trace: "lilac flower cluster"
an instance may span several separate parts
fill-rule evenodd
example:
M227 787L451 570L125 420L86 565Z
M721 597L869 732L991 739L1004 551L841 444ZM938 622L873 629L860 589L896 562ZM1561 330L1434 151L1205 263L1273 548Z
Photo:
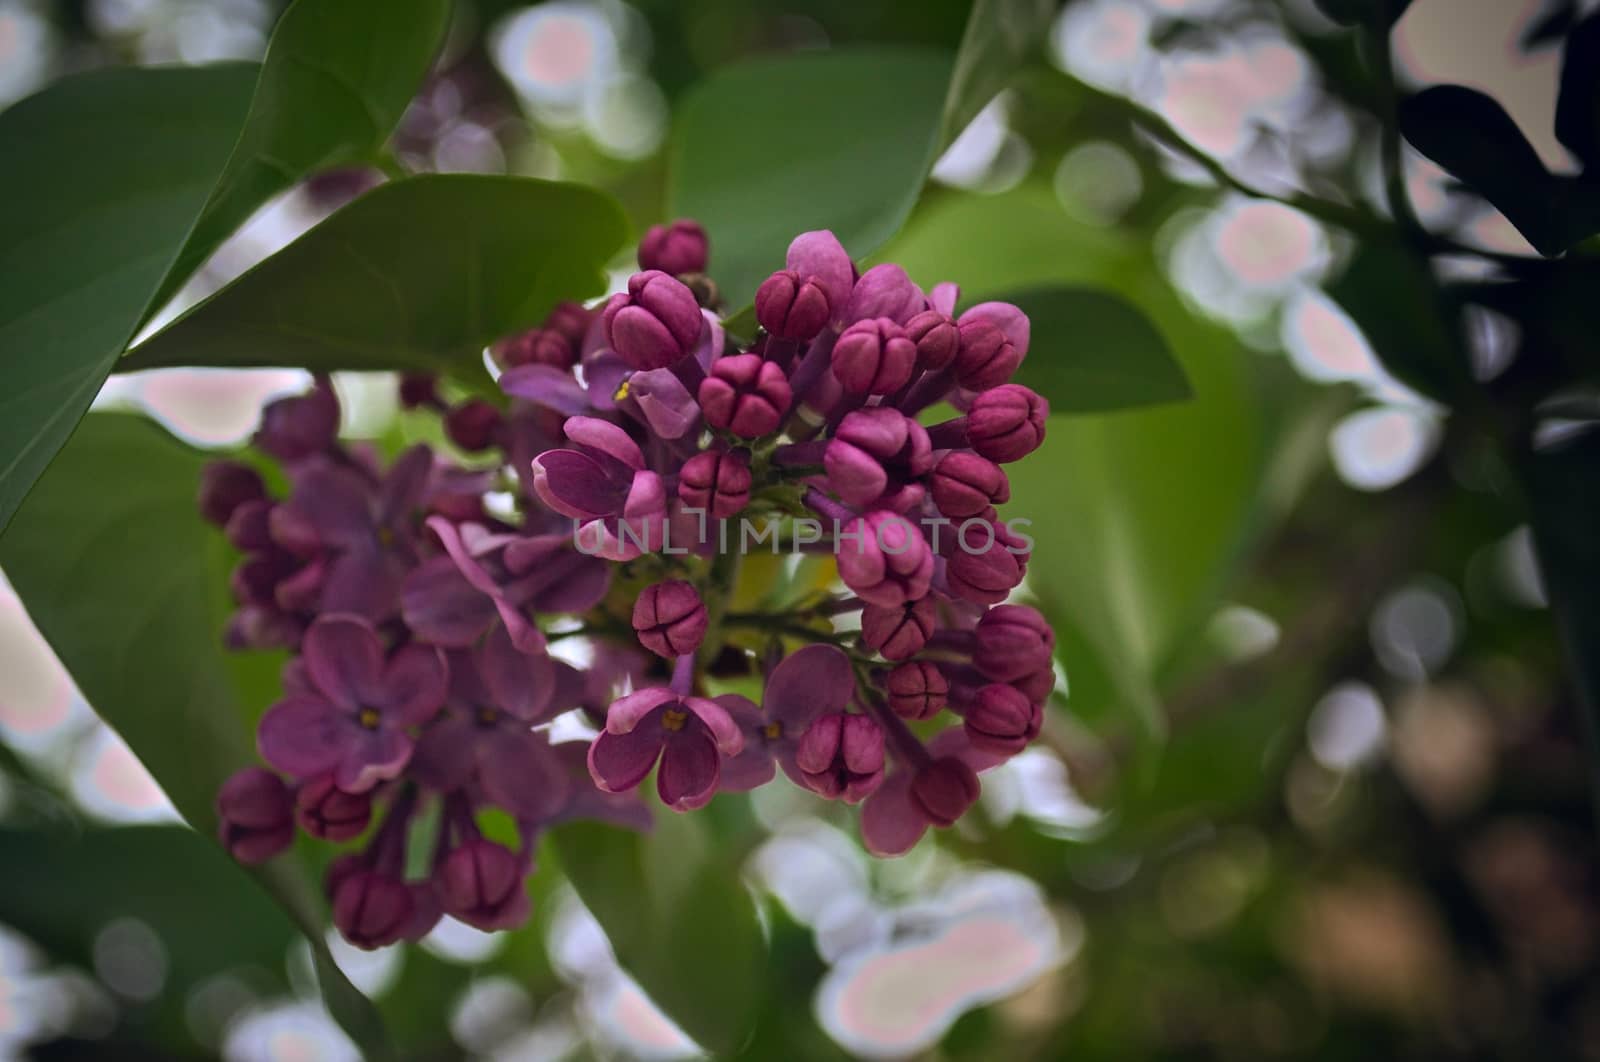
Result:
M863 841L877 855L905 853L928 828L953 825L979 796L979 776L1035 739L1052 686L1053 631L1036 610L1005 602L1025 574L1029 544L997 517L1010 492L1002 465L1025 457L1043 441L1048 407L1032 390L1007 382L1028 351L1029 320L1009 303L982 303L958 315L953 284L923 292L894 264L859 271L831 232L803 233L755 296L756 338L741 345L720 320L704 231L683 220L648 232L627 289L593 310L563 303L542 326L492 347L505 400L446 400L434 377L404 377L402 403L438 413L463 462L415 446L385 468L369 451L337 441L338 403L327 383L267 408L255 446L282 464L289 490L274 498L251 463L221 462L207 470L200 507L240 551L230 645L291 648L282 699L262 717L257 742L267 765L236 774L218 797L223 841L241 861L265 860L305 833L361 846L334 862L327 884L336 926L362 947L416 938L445 913L486 929L514 925L528 913L524 881L539 832L576 816L642 827L649 816L636 791L653 772L660 801L681 812L785 776L820 797L860 805ZM715 520L817 516L834 529L816 547L831 554L842 586L764 612L731 610L742 568ZM479 812L499 808L519 824L517 850L481 836ZM552 744L548 723L574 709L590 722L593 739ZM557 638L585 646L582 670L548 652ZM921 416L943 401L954 416Z

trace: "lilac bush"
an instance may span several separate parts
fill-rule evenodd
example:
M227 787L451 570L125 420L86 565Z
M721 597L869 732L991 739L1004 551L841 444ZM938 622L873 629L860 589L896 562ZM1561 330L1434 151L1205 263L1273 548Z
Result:
M1037 610L1006 602L1026 575L1029 538L995 511L1010 495L1003 464L1023 459L1042 442L1048 409L1040 395L1007 381L1028 352L1029 320L1013 305L985 302L957 315L954 285L923 291L892 263L859 272L831 232L802 233L755 297L756 339L743 345L723 326L701 226L682 220L648 232L627 289L596 308L559 304L540 327L493 345L504 400L446 399L449 382L418 374L400 380L402 404L437 415L460 459L417 445L385 465L372 449L338 440L339 403L327 379L266 409L255 447L280 465L288 491L275 497L254 464L217 461L201 482L200 510L240 551L229 645L290 650L281 697L258 724L259 765L230 778L217 798L223 843L240 862L259 863L290 845L295 832L354 847L333 861L325 883L337 928L358 947L421 937L446 913L485 930L516 926L529 912L525 882L541 832L576 817L647 829L652 814L640 791L652 774L660 802L679 813L784 778L821 798L859 806L863 843L879 857L906 853L928 829L953 826L979 797L981 775L1036 739L1053 682L1053 632ZM832 559L838 582L790 602L740 612L741 560L755 525L776 544ZM478 814L492 807L517 822L517 847L484 836ZM551 722L570 712L585 720L590 739L553 741ZM551 653L556 640L587 643L585 653Z

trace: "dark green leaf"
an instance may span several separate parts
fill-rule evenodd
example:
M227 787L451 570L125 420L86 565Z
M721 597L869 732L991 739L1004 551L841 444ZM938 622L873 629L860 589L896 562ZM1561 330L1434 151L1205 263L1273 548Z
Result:
M0 402L0 530L71 432L136 329L197 216L232 145L247 108L256 67L234 64L210 68L113 70L69 78L0 114L0 294L0 352L6 375L6 395Z
M724 850L710 844L695 819L660 811L653 833L642 835L599 824L581 823L562 827L554 833L563 868L580 897L605 930L622 966L636 979L653 1001L690 1036L716 1056L732 1055L748 1037L760 1006L766 948L752 898Z
M605 286L604 264L625 239L626 223L615 201L603 192L580 186L524 178L431 174L393 182L364 195L134 349L119 366L123 371L173 365L245 366L286 365L320 370L438 368L478 356L486 341L538 322L556 301L598 294Z
M31 617L97 713L123 737L189 823L207 837L215 833L214 796L224 778L251 760L250 717L263 705L242 705L220 639L228 606L227 547L223 538L199 519L194 504L204 457L178 444L150 422L131 415L99 413L87 417L0 537L0 562ZM291 858L279 858L257 875L310 937L330 1008L357 1040L381 1052L380 1033L370 1003L345 981L326 955L320 913L305 873Z
M1469 378L1465 348L1458 329L1449 328L1455 313L1439 295L1428 260L1396 242L1370 241L1363 243L1341 277L1327 290L1358 325L1386 367L1399 379L1424 394L1448 403Z
M264 202L315 170L374 161L427 72L448 26L451 0L296 0L279 20L268 47L247 119L232 153L161 292L169 297L205 258Z
M1393 26L1403 15L1412 0L1314 0L1315 5L1327 17L1333 21L1345 26L1370 25L1386 29Z
M1592 176L1600 177L1600 13L1587 18L1571 32L1565 47L1555 123L1557 138L1581 160Z
M1600 190L1586 182L1552 175L1502 106L1484 93L1457 85L1434 86L1402 102L1399 114L1401 129L1409 143L1495 206L1542 255L1553 256L1600 230Z
M943 139L946 144L957 135L993 97L1008 86L1029 54L1039 47L1058 5L1052 0L978 0L973 5L956 59L947 97Z
M786 246L799 231L831 228L854 257L867 255L894 234L909 213L937 153L952 67L948 54L904 49L849 49L758 60L717 71L696 87L681 104L671 147L668 208L671 215L698 218L711 236L712 268L729 306L745 305L765 275L782 266Z
M1084 288L1051 287L1000 295L1002 300L1014 303L1028 315L1032 327L1029 353L1013 380L1034 389L1049 400L1053 414L1103 412L1183 400L1193 396L1187 377L1160 333L1141 311L1121 297L1104 291Z

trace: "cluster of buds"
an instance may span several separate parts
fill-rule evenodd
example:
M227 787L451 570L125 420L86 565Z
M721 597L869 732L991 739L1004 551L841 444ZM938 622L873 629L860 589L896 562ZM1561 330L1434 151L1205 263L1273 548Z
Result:
M627 288L593 310L562 303L540 327L492 347L504 399L447 401L434 377L403 378L403 405L437 412L462 461L416 446L385 469L371 452L338 441L339 404L327 383L268 407L255 446L282 464L290 489L275 499L251 463L220 462L207 471L200 507L241 552L230 645L291 648L282 700L262 717L257 744L268 766L236 774L218 798L223 842L243 862L270 858L300 829L328 841L361 843L334 863L327 883L336 926L355 944L373 947L425 933L443 913L486 929L513 925L527 915L525 879L538 833L574 816L644 827L650 816L637 790L653 772L661 803L683 812L784 776L822 798L860 806L863 842L877 855L903 854L931 827L950 827L978 798L979 776L1036 738L1053 681L1053 631L1036 610L1005 602L1025 576L1031 540L995 510L1010 497L1004 464L1024 458L1043 441L1048 407L1036 393L1007 381L1028 352L1029 321L1009 303L982 303L957 315L953 284L922 291L894 264L859 271L831 232L803 233L755 296L756 336L744 343L725 329L707 269L708 241L699 226L683 220L647 233ZM788 606L732 611L750 524L762 520L835 568L836 580ZM481 836L478 816L489 807L510 814L521 836L516 850ZM563 730L591 737L551 742L557 715L581 724Z

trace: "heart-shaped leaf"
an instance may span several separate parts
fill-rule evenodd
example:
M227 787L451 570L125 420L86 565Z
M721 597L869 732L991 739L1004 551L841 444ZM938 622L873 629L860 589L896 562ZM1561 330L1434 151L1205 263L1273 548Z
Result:
M1029 316L1031 337L1028 354L1013 379L1049 399L1052 414L1104 412L1189 399L1193 393L1183 368L1174 357L1164 338L1144 313L1122 297L1106 291L1087 288L1047 287L1000 295L999 299L1015 304Z
M595 295L605 289L604 264L623 243L627 224L616 202L603 192L582 186L522 178L467 175L425 175L392 182L362 196L135 348L118 367L123 370L179 365L232 366L294 366L312 369L441 369L478 355L486 342L511 331L536 324L557 300Z
M222 537L198 519L195 498L205 457L178 444L152 423L127 414L95 413L87 417L0 537L0 562L33 620L98 715L120 734L189 823L205 836L215 835L214 796L225 777L252 761L251 719L265 704L243 704L221 642L228 605L228 548ZM370 1002L344 980L323 944L323 920L305 871L289 856L262 867L257 875L309 936L330 1011L369 1051L384 1053L380 1024Z

